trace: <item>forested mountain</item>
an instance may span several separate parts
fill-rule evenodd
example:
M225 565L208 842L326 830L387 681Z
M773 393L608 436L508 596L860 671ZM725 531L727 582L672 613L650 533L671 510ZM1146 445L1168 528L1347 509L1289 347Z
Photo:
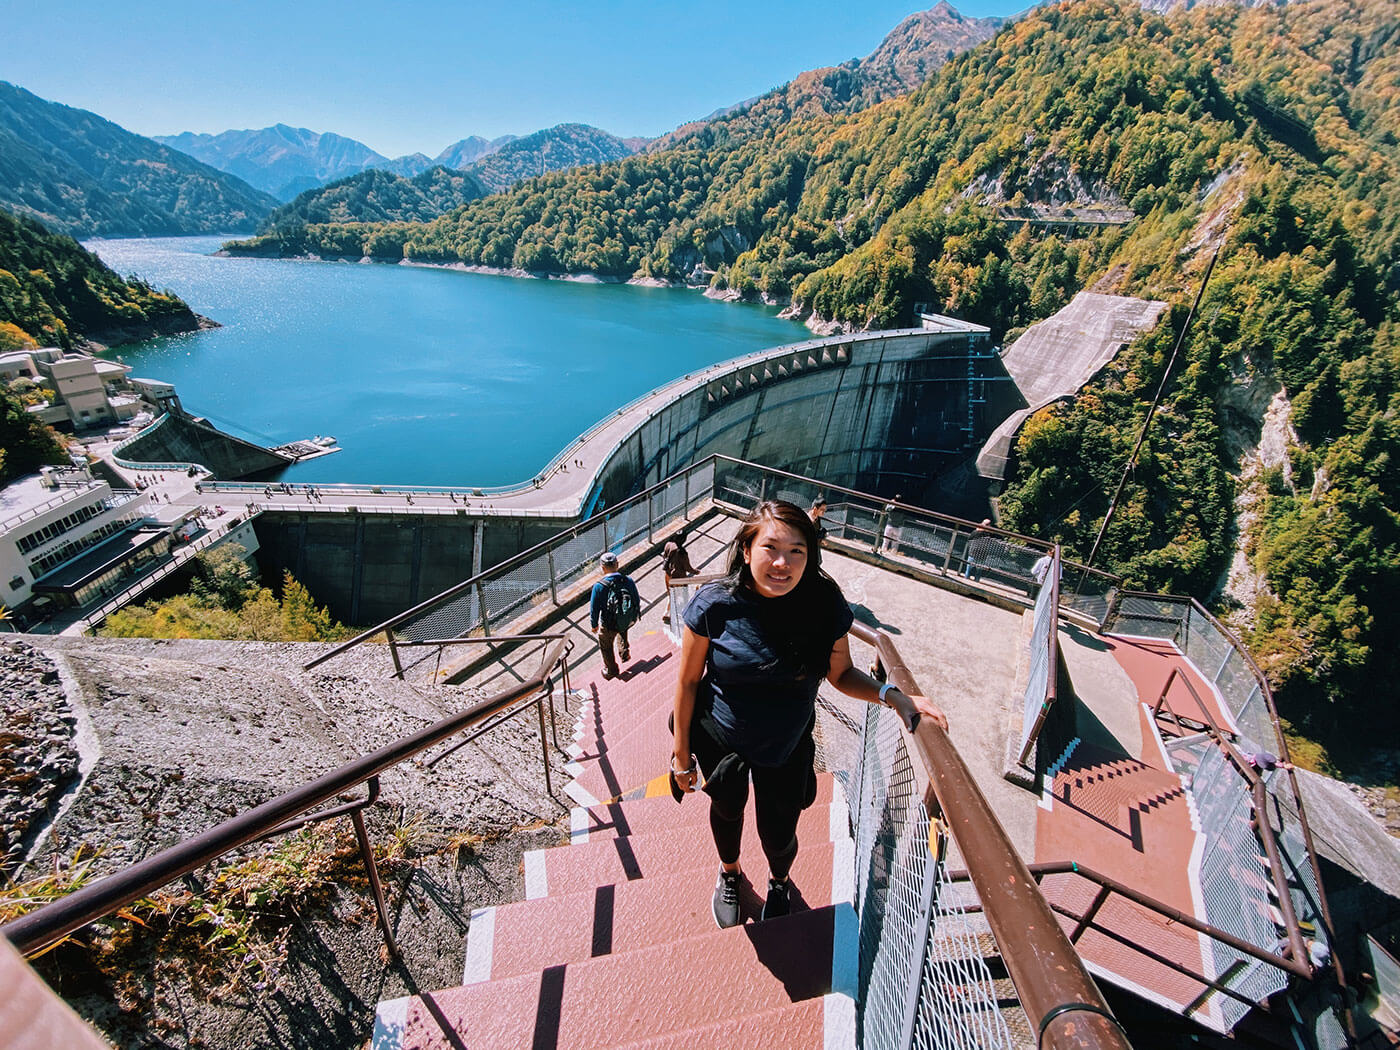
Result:
M264 233L290 227L296 228L309 224L360 222L419 222L434 218L485 195L487 191L475 177L467 173L436 166L411 179L373 169L300 194L295 200L275 210L266 220L262 229Z
M861 84L848 69L812 75L683 135L670 149L534 179L419 227L308 227L304 245L373 241L378 255L558 271L710 281L748 296L765 295L852 327L904 325L919 302L989 325L1000 337L1052 312L1082 287L1167 298L1176 305L1170 325L1126 351L1076 399L1033 415L1018 440L1019 466L999 505L1005 525L1062 541L1070 558L1086 558L1211 251L1222 251L1206 301L1097 560L1138 587L1216 595L1235 549L1242 550L1254 586L1235 590L1235 620L1293 711L1320 723L1396 715L1369 684L1400 671L1400 622L1386 614L1400 587L1400 345L1397 341L1400 27L1392 0L1308 0L1277 7L1203 6L1164 17L1106 0L1037 8L991 40L949 61L914 93L850 113ZM1258 442L1264 405L1277 393L1288 457L1241 472L1241 454ZM1117 219L1096 227L1067 221L1087 205ZM1060 226L1020 221L1026 214L1065 220Z
M965 18L945 0L940 0L933 8L909 16L887 35L877 49L864 59L853 59L838 66L805 72L790 82L766 94L723 109L703 119L689 123L651 142L647 148L653 152L670 148L700 132L712 122L741 114L753 105L767 115L777 106L795 115L851 113L918 88L931 73L955 55L993 37L1005 21L999 18Z
M92 113L44 100L11 84L0 82L0 206L38 219L53 230L81 236L173 235L251 230L278 202L239 180L154 141L129 132Z
M615 160L631 155L636 151L621 139L597 128L581 124L561 124L514 140L472 164L467 170L492 192L508 188L525 178L549 172Z
M0 352L34 346L69 348L84 340L106 342L126 330L144 330L146 334L192 331L199 327L197 316L175 294L155 290L140 280L122 278L69 236L52 233L33 220L0 209Z
M212 135L187 132L172 136L158 136L156 140L221 170L233 174L282 201L287 201L304 191L370 168L388 166L390 160L356 140L331 133L322 133L279 124L263 129L231 130ZM422 168L395 173L415 175L432 165L424 156Z

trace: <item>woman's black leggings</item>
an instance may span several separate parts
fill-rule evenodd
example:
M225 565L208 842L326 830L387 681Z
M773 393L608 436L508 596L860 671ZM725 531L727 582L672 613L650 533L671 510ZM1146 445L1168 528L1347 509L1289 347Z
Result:
M729 864L739 860L745 809L752 777L757 831L773 878L787 878L798 849L796 829L801 810L808 804L812 779L812 750L808 737L801 741L787 761L779 767L749 766L749 775L724 777L722 784L710 779L717 765L730 751L706 730L700 717L692 723L691 740L692 748L708 781L705 791L711 796L710 825L721 863Z

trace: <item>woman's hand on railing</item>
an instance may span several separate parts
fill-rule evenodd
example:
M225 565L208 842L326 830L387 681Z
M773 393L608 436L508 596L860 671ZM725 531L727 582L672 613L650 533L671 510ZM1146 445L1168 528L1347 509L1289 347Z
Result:
M888 694L888 704L900 717L906 729L912 732L916 729L921 719L927 719L947 733L949 727L946 715L940 707L922 695L909 696L894 688Z

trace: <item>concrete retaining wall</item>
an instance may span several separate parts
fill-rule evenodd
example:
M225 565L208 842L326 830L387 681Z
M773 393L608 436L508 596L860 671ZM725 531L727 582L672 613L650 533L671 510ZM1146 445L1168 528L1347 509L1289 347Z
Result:
M254 521L260 548L257 557L264 579L278 579L288 570L341 622L356 625L376 624L542 541L573 524L573 520L532 518L400 515L312 512L297 514L265 512Z
M122 459L133 463L196 463L207 467L216 478L230 480L256 476L287 467L291 459L223 432L189 417L170 413L121 448Z

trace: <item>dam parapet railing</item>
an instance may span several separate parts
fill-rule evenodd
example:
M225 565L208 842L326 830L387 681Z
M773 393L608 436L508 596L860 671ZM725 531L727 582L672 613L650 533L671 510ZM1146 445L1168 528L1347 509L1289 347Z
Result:
M762 499L785 499L806 507L819 496L828 501L827 540L840 550L920 576L938 584L1020 609L1032 609L1042 590L1033 573L1036 562L1055 552L1052 544L838 486L721 455L711 455L626 500L370 628L319 657L308 669L379 635L387 635L398 673L404 673L394 643L501 633L506 623L544 603L561 606L570 589L593 576L601 552L614 551L624 560L641 556L667 534L710 505L732 513L744 514ZM1060 610L1098 626L1117 598L1118 580L1111 575L1066 562L1061 594L1069 594L1076 582L1082 589Z

